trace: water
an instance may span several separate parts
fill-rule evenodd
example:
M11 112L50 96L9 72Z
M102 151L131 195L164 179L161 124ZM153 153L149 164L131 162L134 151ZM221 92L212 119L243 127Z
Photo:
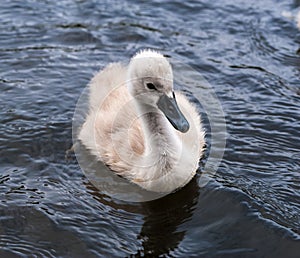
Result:
M299 76L300 72L299 33L294 23L281 15L282 11L297 12L299 1L200 1L196 2L166 1L71 1L1 1L0 16L0 144L0 189L1 193L0 220L0 257L117 257L165 256L176 257L298 257L300 250L300 124L300 99ZM89 80L96 71L112 61L127 61L134 52L145 47L155 48L174 59L179 59L201 73L213 87L223 107L227 125L227 144L222 162L210 183L204 187L199 187L200 172L184 189L160 199L149 202L135 203L117 200L105 195L91 184L82 172L74 155L66 155L66 151L72 146L72 119L77 100ZM208 153L199 166L204 168Z

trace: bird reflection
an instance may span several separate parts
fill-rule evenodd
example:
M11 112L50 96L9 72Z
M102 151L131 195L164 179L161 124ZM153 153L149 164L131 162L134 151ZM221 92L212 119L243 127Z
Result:
M180 228L181 225L192 217L193 211L198 199L199 191L196 178L195 178L185 187L177 192L160 199L142 204L146 211L147 209L147 214L144 219L144 223L141 230L139 237L142 241L143 249L143 253L137 253L136 257L148 255L158 256L163 254L167 254L171 251L175 250L183 239L186 231Z
M185 230L180 228L181 225L192 217L194 209L197 203L200 191L197 182L197 177L194 177L188 185L176 192L159 199L142 203L130 203L113 201L108 196L104 195L90 183L86 183L86 186L89 192L93 194L95 198L103 204L111 207L117 210L123 209L127 212L138 214L143 216L144 222L136 239L142 243L142 248L129 257L155 257L168 254L172 251L176 249L185 236Z

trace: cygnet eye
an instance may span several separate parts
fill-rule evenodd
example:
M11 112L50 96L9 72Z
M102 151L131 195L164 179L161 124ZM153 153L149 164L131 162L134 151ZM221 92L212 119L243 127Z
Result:
M152 83L148 83L147 82L146 87L151 90L156 90L156 88L154 84Z

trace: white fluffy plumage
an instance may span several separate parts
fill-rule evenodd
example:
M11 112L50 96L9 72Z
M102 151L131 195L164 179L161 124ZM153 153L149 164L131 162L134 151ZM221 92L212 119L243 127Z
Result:
M150 191L161 192L171 192L187 184L196 173L199 159L202 155L204 143L204 131L201 124L199 115L194 107L182 93L174 91L179 108L189 123L190 127L188 131L183 133L175 129L157 105L159 99L164 94L172 99L173 85L173 75L171 66L166 58L161 54L155 51L147 49L139 52L132 57L128 66L117 63L110 64L94 76L90 83L89 113L79 133L79 138L86 148L101 161L108 165L114 172L145 189ZM150 84L158 87L152 90Z

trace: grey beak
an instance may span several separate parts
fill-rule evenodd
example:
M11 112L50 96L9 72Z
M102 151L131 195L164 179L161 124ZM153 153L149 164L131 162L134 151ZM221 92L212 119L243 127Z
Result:
M187 120L182 113L179 108L176 101L174 91L173 94L173 98L169 97L165 94L160 97L157 103L158 108L162 111L174 128L179 131L183 133L187 132L189 129L189 124Z

